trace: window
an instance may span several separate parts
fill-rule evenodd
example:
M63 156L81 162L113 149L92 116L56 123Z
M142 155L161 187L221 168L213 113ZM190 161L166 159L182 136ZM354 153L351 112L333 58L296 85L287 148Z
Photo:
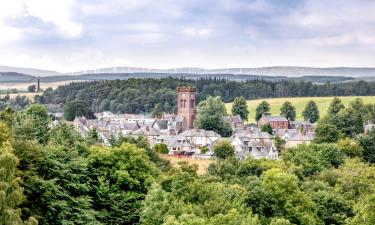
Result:
M190 102L190 108L194 108L195 103L194 105L194 99L191 99Z

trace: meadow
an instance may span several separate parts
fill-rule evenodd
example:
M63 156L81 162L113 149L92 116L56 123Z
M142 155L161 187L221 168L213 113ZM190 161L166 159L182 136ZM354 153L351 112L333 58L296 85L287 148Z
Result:
M264 100L269 103L271 108L270 113L273 115L280 115L280 108L285 101L291 101L292 105L296 107L296 111L297 115L296 120L303 120L302 113L304 109L306 104L309 100L313 100L317 103L320 113L321 118L326 115L328 107L329 107L330 103L334 97L293 97L289 98L279 98L261 99L251 100L247 101L248 108L250 112L248 118L248 123L255 123L255 110L258 105ZM363 99L364 103L375 103L375 96L343 96L338 98L340 98L346 107L350 102L354 100L355 98L359 97ZM232 103L227 103L226 106L227 111L230 115L231 111Z

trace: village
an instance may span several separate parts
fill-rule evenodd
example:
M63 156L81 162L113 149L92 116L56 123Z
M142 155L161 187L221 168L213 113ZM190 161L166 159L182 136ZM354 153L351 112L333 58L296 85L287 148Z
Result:
M284 116L267 115L263 115L257 124L246 124L239 115L231 116L232 115L224 116L224 120L229 124L233 131L231 137L222 137L214 131L194 128L194 121L196 113L196 89L192 87L177 87L178 101L178 107L177 114L165 114L160 117L154 118L150 115L138 114L116 114L109 112L103 112L95 114L96 119L89 120L84 117L77 117L73 123L80 133L85 136L92 129L96 130L103 144L110 145L110 138L114 137L125 136L139 137L144 135L152 147L159 144L165 144L168 150L168 155L178 157L209 158L213 158L213 146L221 140L225 140L231 143L235 150L236 157L243 160L249 156L256 158L279 159L279 149L277 149L276 139L283 140L285 148L290 148L302 144L311 142L314 138L315 134L315 125L307 121L288 121ZM261 127L267 124L271 125L273 131L271 135L269 132L262 132Z

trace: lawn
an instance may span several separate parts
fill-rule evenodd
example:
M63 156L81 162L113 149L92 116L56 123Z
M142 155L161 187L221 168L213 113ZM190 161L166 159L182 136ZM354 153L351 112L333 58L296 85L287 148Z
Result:
M261 101L266 100L270 104L271 110L271 115L280 115L280 108L285 101L291 101L292 105L296 107L297 116L296 120L303 120L302 113L306 104L309 100L313 100L317 103L320 113L320 117L323 117L327 112L330 103L334 97L295 97L291 98L282 98L260 99L247 101L248 107L250 113L248 117L248 123L255 123L255 108L259 105ZM346 106L348 106L350 101L354 100L357 96L346 96L344 97L339 97ZM363 99L364 103L375 103L375 96L359 96L359 97ZM230 114L231 112L232 103L226 103L227 112Z

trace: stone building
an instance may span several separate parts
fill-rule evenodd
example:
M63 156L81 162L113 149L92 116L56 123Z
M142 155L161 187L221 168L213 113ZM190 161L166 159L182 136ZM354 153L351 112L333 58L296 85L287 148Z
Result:
M195 117L196 111L196 88L194 87L179 87L177 88L178 98L178 116L185 118L187 126L188 129L192 129Z

